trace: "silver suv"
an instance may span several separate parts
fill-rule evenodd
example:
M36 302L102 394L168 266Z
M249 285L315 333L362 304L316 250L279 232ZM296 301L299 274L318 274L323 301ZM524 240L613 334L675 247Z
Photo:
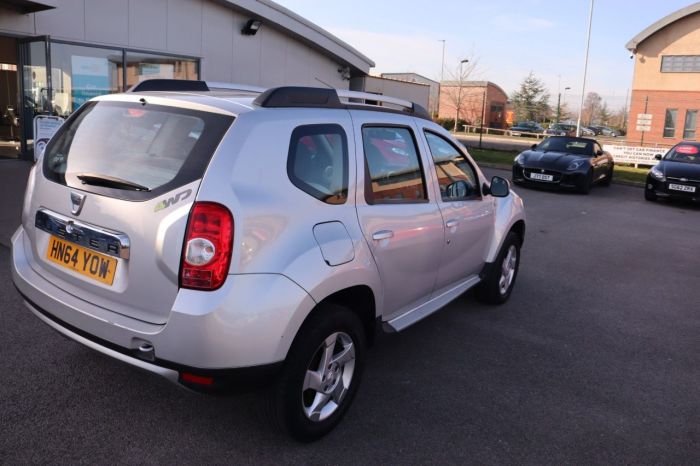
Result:
M12 238L13 279L28 308L42 321L64 335L98 351L196 390L216 391L260 380L272 380L270 398L277 423L300 441L314 440L331 430L346 412L357 390L375 328L398 332L430 315L472 287L483 302L502 303L510 296L515 281L525 230L523 203L502 177L487 181L468 153L419 106L399 99L333 89L282 87L264 91L195 81L151 80L142 83L127 93L95 97L72 115L53 138L31 172L23 208L22 224Z

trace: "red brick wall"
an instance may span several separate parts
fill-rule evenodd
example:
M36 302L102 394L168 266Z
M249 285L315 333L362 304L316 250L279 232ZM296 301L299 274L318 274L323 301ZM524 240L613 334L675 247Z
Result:
M462 87L462 108L460 108L460 118L475 124L479 121L484 101L484 92L486 89L485 112L484 126L489 126L492 124L503 126L505 118L505 106L508 97L496 87L491 85L487 87ZM450 96L458 94L458 86L443 86L440 95L439 118L455 118L456 114L455 99ZM491 105L502 105L504 109L499 115L490 111Z
M651 130L644 133L644 145L657 145L670 146L682 141L685 120L686 110L698 110L698 123L696 127L696 140L700 139L700 114L700 92L676 91L633 90L628 118L628 131L627 140L631 143L640 143L642 134L636 130L637 114L644 113L645 105L645 100L648 96L647 113L653 115L652 119ZM667 138L663 137L665 115L667 109L678 109L674 138Z

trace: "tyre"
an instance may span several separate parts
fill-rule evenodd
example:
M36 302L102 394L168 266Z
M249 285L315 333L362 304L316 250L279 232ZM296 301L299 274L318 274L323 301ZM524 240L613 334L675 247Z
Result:
M653 202L658 200L658 198L656 194L652 191L648 190L645 190L644 196L646 201L651 201Z
M364 366L366 338L362 323L356 314L344 308L323 303L303 325L293 343L279 378L272 391L271 398L273 420L277 426L301 443L316 440L331 431L343 417L357 392Z
M593 172L591 171L590 170L587 174L582 186L580 187L579 191L583 194L589 194L592 188L593 182Z
M602 186L609 187L611 184L613 177L614 173L614 169L612 166L609 171L606 175L605 177L600 183Z
M507 236L496 259L487 275L476 288L476 296L478 300L490 304L503 304L509 297L516 281L520 260L520 250L521 242L517 234L511 231Z

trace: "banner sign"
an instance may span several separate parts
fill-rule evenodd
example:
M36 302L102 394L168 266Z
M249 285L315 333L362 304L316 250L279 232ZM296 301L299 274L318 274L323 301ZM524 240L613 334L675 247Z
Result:
M638 147L619 145L611 145L607 144L603 145L603 149L611 154L616 163L638 164L647 165L655 165L659 162L654 158L656 154L665 154L668 149L666 148L652 147Z
M72 75L72 89L73 111L77 110L81 105L90 99L97 96L110 93L110 76L109 63L107 58L92 57L79 56L75 55L71 57Z
M49 141L64 122L63 117L43 115L38 115L33 118L34 140L34 159L37 160L43 153L46 146Z

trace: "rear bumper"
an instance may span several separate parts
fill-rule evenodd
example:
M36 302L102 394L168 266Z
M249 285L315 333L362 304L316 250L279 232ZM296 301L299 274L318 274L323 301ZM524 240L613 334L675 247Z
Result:
M96 306L62 290L34 271L26 252L24 230L20 227L12 239L12 276L16 287L24 298L26 306L45 323L66 336L100 352L132 365L161 375L172 381L181 381L182 372L228 380L245 379L251 374L274 372L273 368L284 360L292 341L302 322L315 305L313 300L300 286L283 276L274 274L231 275L223 287L213 292L180 290L171 310L167 324L159 325L143 322ZM145 352L140 349L146 345L152 347L152 351Z

